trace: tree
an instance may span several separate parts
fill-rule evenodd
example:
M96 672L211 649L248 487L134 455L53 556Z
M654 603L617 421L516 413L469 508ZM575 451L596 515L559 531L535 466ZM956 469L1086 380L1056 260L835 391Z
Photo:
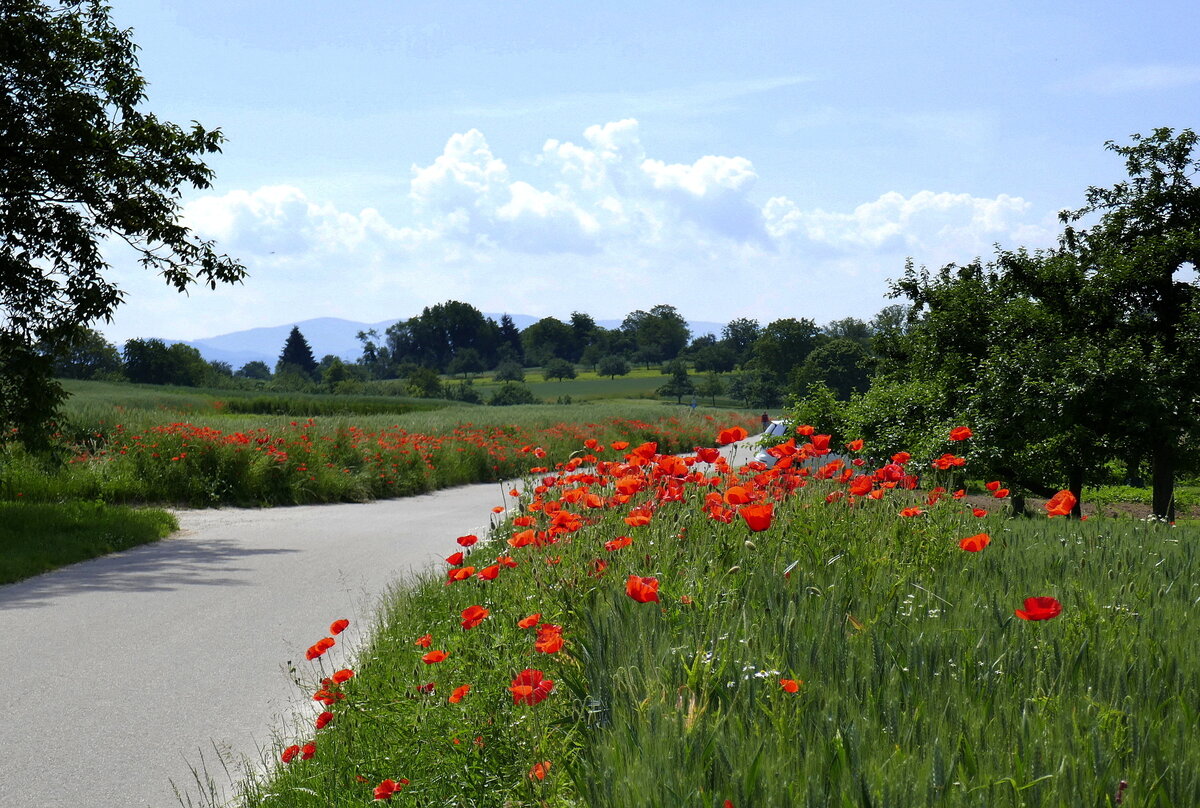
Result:
M597 364L597 371L599 375L608 376L612 379L619 375L623 376L629 373L629 368L627 362L622 356L610 355L601 358Z
M553 317L546 317L532 324L521 333L521 338L526 362L543 367L554 358L565 359L572 355L575 333L572 327Z
M839 337L830 340L814 349L800 366L794 369L791 376L793 390L806 391L811 384L820 382L828 386L840 400L848 400L853 392L865 392L870 384L870 376L873 366L873 359L861 343L850 338Z
M687 345L690 333L687 323L671 305L656 305L648 312L638 310L631 313L622 321L621 329L632 338L635 348L635 356L647 366L676 358L682 349Z
M120 355L115 346L108 342L100 333L88 328L78 328L74 335L60 345L55 359L54 370L55 375L61 378L80 379L94 379L105 376L110 377L118 377L122 372L122 365Z
M697 387L696 393L701 396L711 399L713 406L716 406L716 397L725 393L725 386L720 377L716 373L711 373L703 379Z
M795 367L803 363L809 354L816 346L819 331L815 323L809 319L787 318L771 322L763 331L752 347L753 361L763 368L773 373L781 380Z
M268 365L264 362L256 360L244 364L234 375L238 377L265 381L271 379L271 371Z
M451 359L446 368L446 372L451 375L462 374L465 378L474 373L482 372L485 368L483 358L475 348L463 348Z
M1147 361L1151 386L1143 392L1146 405L1153 476L1152 510L1157 517L1174 519L1173 482L1188 437L1195 438L1198 416L1195 402L1200 393L1200 357L1195 349L1200 289L1180 272L1189 267L1193 273L1200 268L1200 186L1192 181L1200 171L1196 134L1190 129L1157 128L1147 137L1135 133L1128 147L1107 141L1105 148L1125 158L1129 179L1110 188L1088 187L1085 206L1059 214L1064 226L1063 247L1077 252L1090 273L1089 282L1105 289L1106 301L1117 307L1112 322L1138 340ZM1077 231L1070 225L1099 212L1100 220L1092 227Z
M310 345L297 326L293 327L286 340L277 362L276 374L283 365L291 365L299 369L311 379L315 379L318 366Z
M752 347L761 335L762 329L756 320L745 318L738 318L729 322L724 328L721 342L733 352L737 364L741 365L749 360Z
M492 406L506 406L526 404L535 404L539 402L530 389L523 384L509 382L504 384L492 394L487 403Z
M543 368L543 375L545 379L560 379L558 380L573 379L576 377L576 369L572 363L564 359L556 359L548 361Z
M168 346L160 339L131 339L125 343L123 352L125 374L131 382L162 385L201 386L208 380L211 370L197 349L180 342Z
M524 354L520 332L515 325L510 315L506 313L502 315L497 334L497 354L500 361L508 360L523 364Z
M496 381L509 381L520 382L524 381L524 369L520 364L514 361L504 361L499 364L495 371L494 377Z
M656 391L657 395L665 397L677 397L677 403L682 403L682 396L696 393L695 386L688 374L687 364L680 360L673 360L668 366L671 377L667 383L659 387Z
M420 315L392 325L386 330L387 344L391 362L396 365L409 362L439 371L445 370L452 359L465 349L476 350L487 368L496 365L500 326L488 319L476 308L469 304L452 300L422 309Z
M138 108L147 98L129 32L114 26L109 9L98 0L51 5L35 0L9 0L0 16L0 141L0 310L0 440L17 430L18 438L33 445L46 442L49 423L66 393L52 378L53 357L78 327L109 319L124 295L105 275L110 268L99 248L103 238L114 235L135 250L139 261L181 292L198 282L209 286L242 280L245 267L216 251L213 242L198 238L178 220L180 187L209 188L213 174L200 157L220 151L222 134L195 123L187 131ZM53 346L48 353L39 352L38 346Z

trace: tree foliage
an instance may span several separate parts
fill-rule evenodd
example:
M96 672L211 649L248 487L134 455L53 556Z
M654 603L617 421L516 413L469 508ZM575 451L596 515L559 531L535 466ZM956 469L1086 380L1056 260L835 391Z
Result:
M50 4L36 0L8 0L0 19L0 138L4 153L0 165L0 394L0 435L15 429L24 440L35 442L46 434L48 422L64 394L50 376L54 358L39 353L39 346L51 346L51 354L67 344L76 328L109 319L124 295L105 275L110 268L100 250L101 240L114 235L133 249L142 265L159 273L180 292L199 282L209 286L242 280L246 270L179 222L179 198L181 187L209 188L213 174L200 158L220 150L221 133L194 123L186 130L141 109L147 84L139 72L130 33L113 25L108 8L99 1Z
M315 378L318 365L311 348L307 340L297 326L293 326L286 339L277 363L277 374L283 366L289 365L299 369L310 379Z

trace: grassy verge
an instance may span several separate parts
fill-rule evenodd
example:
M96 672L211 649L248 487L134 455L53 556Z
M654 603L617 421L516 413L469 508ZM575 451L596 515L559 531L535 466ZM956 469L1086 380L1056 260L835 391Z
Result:
M583 474L566 469L533 482L521 516L453 561L474 569L457 583L440 573L397 595L348 681L338 645L316 656L306 676L332 720L320 730L307 725L296 744L314 743L267 779L243 784L251 806L361 806L386 779L403 786L391 800L402 805L533 806L1062 806L1179 806L1200 804L1200 749L1194 743L1198 714L1191 696L1200 689L1199 617L1193 604L1200 582L1200 531L1122 520L1005 520L946 497L910 516L915 494L885 489L880 501L848 493L853 471L691 469L675 459L632 457ZM1017 618L1027 597L1059 600L1062 614L1034 622ZM555 682L545 699L532 705L517 676L530 669ZM766 527L736 513L744 498L774 507ZM991 542L978 553L961 550L959 541L984 531ZM489 611L479 625L462 625L472 606ZM542 628L520 628L518 621L536 613ZM657 602L637 593L657 581ZM501 558L496 579L478 577ZM463 684L471 688L459 702L448 699Z
M160 510L137 510L126 507L81 502L46 504L8 502L0 505L0 584L10 583L76 562L159 540L179 528L173 515Z
M466 483L494 481L518 476L539 459L549 466L586 451L584 438L594 436L604 441L657 441L668 452L692 448L710 438L718 425L754 426L753 418L730 412L717 416L646 402L495 408L455 408L400 414L300 419L207 412L183 421L155 410L98 408L94 401L72 415L76 438L63 446L70 459L65 465L26 455L15 448L0 451L0 500L22 495L26 501L95 500L116 503L184 503L195 506L292 504L365 500L408 495Z

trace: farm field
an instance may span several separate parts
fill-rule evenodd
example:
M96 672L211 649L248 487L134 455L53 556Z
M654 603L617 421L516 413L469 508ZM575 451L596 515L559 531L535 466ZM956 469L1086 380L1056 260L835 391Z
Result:
M603 806L922 805L975 806L1179 806L1200 804L1200 765L1194 745L1198 716L1189 696L1200 688L1200 654L1190 640L1200 628L1194 605L1199 584L1197 529L1130 520L1004 519L1001 505L977 510L957 499L887 488L878 472L820 461L779 469L694 462L637 448L589 472L568 467L533 477L519 515L483 538L446 536L447 566L394 598L379 619L371 646L352 660L317 626L302 669L313 720L280 743L276 773L241 787L254 806L350 806L388 798L398 804ZM951 489L958 480L944 474L929 481Z
M555 401L564 396L570 396L573 401L626 398L657 398L655 391L670 379L656 367L649 369L632 367L628 375L611 378L588 371L579 371L576 379L558 380L546 380L537 369L526 370L525 384L537 398L548 401ZM486 398L503 384L484 375L472 380L473 386ZM738 404L728 397L718 396L715 400L720 407L736 408ZM698 405L711 404L711 400L697 396ZM708 374L693 374L692 379L697 382ZM716 374L727 382L731 374ZM447 381L461 381L461 378L446 377ZM684 399L685 404L690 403L690 396Z
M277 397L278 403L295 407L295 415L234 414L227 392L74 382L64 414L62 449L69 457L66 467L9 448L4 458L0 499L46 502L83 499L114 503L165 503L198 506L225 504L272 505L364 500L413 494L459 484L507 479L528 469L532 461L561 462L582 450L583 435L597 435L605 441L658 441L665 450L679 451L699 445L719 426L756 425L749 414L707 409L692 411L660 402L614 401L565 406L484 407L398 400L397 407L421 406L406 412L371 413L379 399L332 396ZM364 407L364 413L301 417L303 412L342 405Z

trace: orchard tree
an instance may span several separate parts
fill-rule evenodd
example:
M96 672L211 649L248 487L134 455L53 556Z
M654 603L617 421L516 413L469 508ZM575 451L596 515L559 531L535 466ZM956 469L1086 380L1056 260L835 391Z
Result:
M548 380L553 379L563 380L576 378L576 370L574 365L570 362L564 359L554 358L545 363L543 370L543 377Z
M1124 147L1109 140L1105 147L1124 158L1129 178L1109 188L1089 187L1084 207L1059 214L1065 228L1063 247L1078 252L1090 284L1102 290L1107 309L1112 310L1111 324L1128 334L1144 357L1150 386L1136 392L1144 402L1149 447L1153 469L1153 513L1160 518L1174 520L1173 481L1189 444L1195 445L1199 417L1196 404L1200 394L1200 353L1196 349L1200 316L1200 293L1194 277L1200 266L1200 186L1194 181L1200 171L1197 136L1191 129L1158 128L1150 136L1132 135L1133 143ZM1072 225L1100 213L1098 223L1078 231Z
M607 376L612 379L618 376L623 376L628 374L630 369L627 362L624 357L617 355L609 355L603 357L598 361L597 368L598 375Z
M200 158L219 151L223 135L194 122L187 130L143 110L146 82L139 72L131 32L113 24L109 8L100 2L6 0L0 22L0 134L4 157L0 161L0 437L13 434L30 445L45 444L54 412L66 394L51 376L57 350L81 327L110 318L125 295L106 275L111 268L100 251L101 240L114 235L134 249L140 263L181 292L198 283L210 286L243 280L245 268L180 223L180 189L210 187L213 173Z

